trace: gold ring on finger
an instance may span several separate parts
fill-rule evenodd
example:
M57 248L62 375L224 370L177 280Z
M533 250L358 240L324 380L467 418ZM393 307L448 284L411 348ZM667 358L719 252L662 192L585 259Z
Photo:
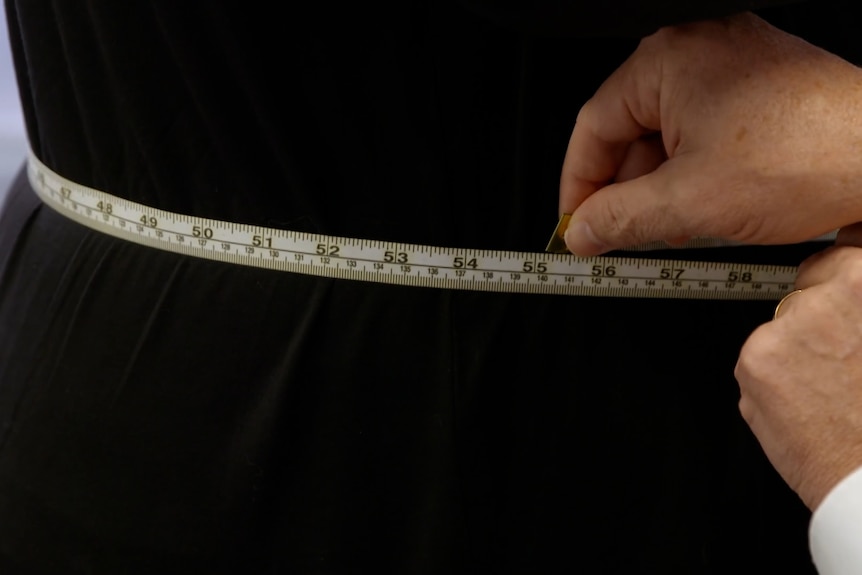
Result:
M799 294L804 290L800 289L795 289L784 296L778 303L775 308L773 316L773 320L777 319L779 315L779 311L784 303L793 296Z

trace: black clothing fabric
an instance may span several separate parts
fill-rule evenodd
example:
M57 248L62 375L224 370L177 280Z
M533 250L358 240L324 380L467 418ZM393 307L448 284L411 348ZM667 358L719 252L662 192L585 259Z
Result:
M771 316L774 302L654 300L463 292L335 280L235 266L145 248L82 227L42 205L21 173L0 214L0 574L88 574L597 573L814 573L807 551L807 511L769 465L738 413L733 364L748 333ZM559 170L577 109L636 45L625 11L608 14L572 4L598 20L563 38L505 25L505 14L446 0L381 3L310 3L278 10L226 0L180 2L5 0L29 143L42 162L73 181L161 209L198 216L342 236L470 248L541 251L556 221ZM862 55L856 33L837 16L836 3L772 8L769 16L854 58ZM822 245L677 251L657 256L795 265ZM703 2L688 17L726 14L743 3ZM587 28L607 30L606 37L585 37Z
M739 12L762 10L772 6L785 6L794 2L786 0L731 0L699 2L688 0L615 0L608 2L575 2L568 0L464 0L466 5L482 16L498 24L529 34L562 37L631 37L640 38L654 32L662 26L682 24L699 20L725 17Z

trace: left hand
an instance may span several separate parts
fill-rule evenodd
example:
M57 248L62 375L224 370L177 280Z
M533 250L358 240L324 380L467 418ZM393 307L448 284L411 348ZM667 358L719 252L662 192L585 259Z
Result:
M742 348L735 372L741 391L739 409L773 466L810 509L814 510L840 480L862 465L862 246L862 226L856 225L840 230L835 246L808 258L800 267L796 287L804 291L788 299L782 306L777 318L761 326L752 333Z
M664 28L641 41L637 49L604 83L580 111L570 139L560 179L560 212L573 214L565 237L568 249L579 256L590 256L659 239L674 244L691 237L706 236L753 244L793 243L810 239L862 220L862 81L862 69L799 38L775 28L751 13L724 19Z

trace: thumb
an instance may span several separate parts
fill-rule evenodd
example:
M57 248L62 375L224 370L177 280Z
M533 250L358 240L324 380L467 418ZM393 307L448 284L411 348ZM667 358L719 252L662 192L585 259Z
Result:
M704 226L709 224L703 206L687 206L686 202L696 203L696 195L688 182L685 169L679 165L681 159L675 159L666 162L654 171L631 180L607 185L586 198L572 214L565 236L567 249L574 254L585 257L598 255L616 249L621 249L648 242L662 240L675 243L692 235L692 229L704 232ZM685 189L689 193L684 196L674 193L674 188Z

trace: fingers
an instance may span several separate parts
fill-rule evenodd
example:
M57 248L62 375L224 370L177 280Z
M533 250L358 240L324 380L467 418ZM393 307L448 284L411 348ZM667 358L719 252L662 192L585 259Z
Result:
M774 320L793 310L802 300L812 296L812 289L834 281L843 276L841 285L862 295L862 223L857 223L840 229L836 238L835 245L809 257L800 264L795 284L796 289L781 300L776 308Z
M562 168L560 186L559 210L561 214L572 213L583 201L612 180L624 158L629 142L609 142L602 139L597 134L589 132L585 125L578 123L573 131Z
M644 73L644 68L655 65L654 59L640 48L602 84L595 94L581 109L571 136L561 172L559 205L561 213L572 213L588 197L608 183L617 179L621 167L628 156L630 145L646 135L660 130L659 73Z
M777 304L773 314L773 321L778 320L783 313L787 312L794 303L796 303L791 301L804 293L804 289L794 289L794 290L786 294Z
M652 172L668 159L666 154L661 136L658 134L644 137L633 142L629 146L615 176L614 181L618 183L628 181Z
M817 285L829 282L840 276L844 277L844 284L851 289L859 290L862 298L862 247L857 247L853 245L835 245L809 257L800 264L795 284L796 289L807 289Z
M608 185L586 198L573 213L565 237L567 247L572 253L585 257L598 255L614 249L622 249L651 241L664 240L672 244L690 236L693 229L703 231L720 226L721 222L703 206L691 206L692 202L697 202L698 193L678 194L673 190L683 188L692 191L698 184L694 179L686 158L680 157L663 163L654 170L628 181Z
M841 228L838 233L835 241L835 245L840 246L849 246L862 247L862 223L857 223Z

